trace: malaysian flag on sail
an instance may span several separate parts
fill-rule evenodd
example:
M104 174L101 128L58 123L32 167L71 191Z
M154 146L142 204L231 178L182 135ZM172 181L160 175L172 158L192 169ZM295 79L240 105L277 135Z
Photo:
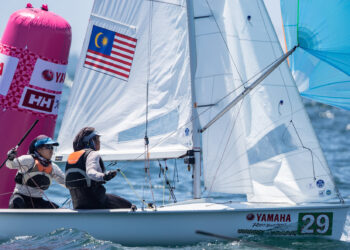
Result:
M122 34L103 28L94 25L92 31L88 48L84 64L84 67L92 69L127 81L129 77L134 55L136 48L137 39L131 37L126 35Z

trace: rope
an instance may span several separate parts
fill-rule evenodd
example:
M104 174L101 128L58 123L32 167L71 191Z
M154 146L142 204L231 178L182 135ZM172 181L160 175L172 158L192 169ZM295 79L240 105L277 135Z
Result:
M311 155L312 161L312 165L314 180L316 180L315 170L314 161L313 153L311 149L307 147L305 147L294 124L293 120L291 120L290 123L294 129L295 132L302 147L303 148L309 151Z
M41 193L47 200L53 208L53 209L57 209L56 208L48 197L45 193L35 181L32 177L32 181L37 188L40 193L41 191ZM28 192L30 196L29 195L32 205L32 207L35 208L34 203L32 198L33 198L31 194L28 186L26 185L24 185L27 189ZM28 171L25 171L23 168L23 167L19 161L18 158L14 158L16 159L19 166L19 167L23 173L24 176ZM35 162L34 163L35 165Z
M119 169L118 168L118 173L119 171L124 178L126 182L127 182L131 189L137 197L141 202L141 203L147 207L148 205L145 201L145 200L141 198L135 190L133 186L124 173Z
M169 191L170 196L174 201L175 204L177 202L176 197L173 190L175 189L171 184L167 177L166 172L168 169L166 162L166 160L164 160L165 162L165 168L164 170L159 160L158 161L160 169L160 171L159 175L162 174L163 174L164 180L165 181L164 188L165 190L165 186L167 186Z

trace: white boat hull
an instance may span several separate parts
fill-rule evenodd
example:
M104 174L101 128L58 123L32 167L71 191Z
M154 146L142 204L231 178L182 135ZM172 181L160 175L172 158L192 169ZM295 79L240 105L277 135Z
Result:
M342 234L347 213L349 206L344 204L328 205L282 206L265 206L246 203L240 203L228 205L220 205L212 203L198 203L173 206L167 206L154 211L149 210L132 212L128 210L82 210L78 211L66 209L48 210L30 209L24 210L4 209L0 211L0 239L7 239L15 236L32 235L43 235L60 228L72 228L87 232L97 239L107 240L129 246L152 245L180 245L191 244L202 241L214 240L212 237L196 234L198 230L228 237L238 237L249 234L260 234L278 236L303 237L322 237L330 239L340 239Z

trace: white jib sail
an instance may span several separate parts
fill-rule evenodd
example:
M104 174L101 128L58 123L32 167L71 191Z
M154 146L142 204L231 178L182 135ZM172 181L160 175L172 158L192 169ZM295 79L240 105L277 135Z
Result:
M295 203L324 201L334 199L337 195L331 175L317 139L304 108L287 64L283 63L245 98L202 134L204 175L205 185L208 192L243 193L247 194L248 201L257 202L288 202ZM281 48L262 0L241 1L237 0L202 0L194 2L196 38L197 67L195 85L201 125L205 125L232 100L256 79L267 68L283 54Z
M191 102L191 87L190 80L187 9L185 0L162 0L158 1L124 0L95 0L74 82L58 138L60 145L59 150L56 154L56 159L65 160L68 154L72 152L72 142L79 129L88 126L94 127L103 134L101 138L101 153L104 160L144 160L144 140L146 125L146 96L148 84L148 132L150 152L150 158L166 158L177 157L183 154L192 147Z

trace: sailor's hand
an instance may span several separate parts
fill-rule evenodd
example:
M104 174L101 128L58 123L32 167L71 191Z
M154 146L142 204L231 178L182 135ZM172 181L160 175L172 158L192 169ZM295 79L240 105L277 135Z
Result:
M17 152L15 148L11 149L9 152L8 150L7 156L8 160L13 161L17 156Z
M105 180L103 181L108 181L115 177L117 175L117 171L116 170L113 170L106 172L103 178Z

